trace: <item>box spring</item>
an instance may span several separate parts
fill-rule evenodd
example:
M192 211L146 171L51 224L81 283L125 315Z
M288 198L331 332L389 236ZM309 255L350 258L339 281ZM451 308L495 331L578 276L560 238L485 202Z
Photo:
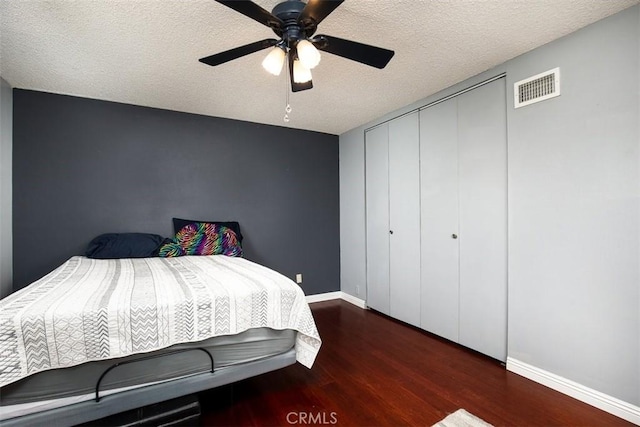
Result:
M166 349L146 354L141 354L118 359L112 359L86 363L78 366L41 372L0 389L0 407L13 405L95 393L96 385L103 372L116 363L124 361L137 360L136 362L124 364L109 371L101 382L100 392L113 389L166 380L198 373L211 371L211 360L203 351L188 350L200 348L206 350L213 357L215 369L245 363L285 352L294 346L295 330L275 330L267 328L257 328L248 330L240 334L216 337L200 342L175 345ZM164 355L150 359L148 355Z

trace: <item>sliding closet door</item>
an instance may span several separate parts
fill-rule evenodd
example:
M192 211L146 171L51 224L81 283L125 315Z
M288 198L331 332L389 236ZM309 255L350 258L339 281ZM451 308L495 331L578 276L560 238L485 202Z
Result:
M417 112L400 117L367 131L365 135L366 169L366 203L367 271L367 306L413 325L420 326L420 206L419 121Z
M389 227L390 251L390 316L416 326L420 326L420 203L419 127L418 113L414 112L389 122L389 209L390 223Z
M421 196L421 287L421 324L424 329L501 360L506 360L507 326L507 165L505 80L499 79L422 110L420 114Z
M420 111L421 198L422 202L421 221L421 267L422 271L421 288L421 328L454 341L458 341L458 311L459 288L458 265L458 164L457 107L455 98Z
M366 216L367 278L367 306L389 315L389 198L388 125L384 124L365 132L365 155L366 167L365 172L366 192Z
M500 360L506 360L507 327L507 156L505 79L501 79L458 96L458 131L460 252L459 256L460 270L460 332L459 343Z

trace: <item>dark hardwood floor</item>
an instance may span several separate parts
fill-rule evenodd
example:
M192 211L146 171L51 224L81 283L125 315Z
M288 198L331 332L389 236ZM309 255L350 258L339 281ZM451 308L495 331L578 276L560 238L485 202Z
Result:
M311 305L323 345L311 371L299 364L201 394L202 426L277 426L300 425L407 426L430 426L461 407L495 426L631 426L628 422L507 371L499 362L369 310L363 310L348 303L336 300Z

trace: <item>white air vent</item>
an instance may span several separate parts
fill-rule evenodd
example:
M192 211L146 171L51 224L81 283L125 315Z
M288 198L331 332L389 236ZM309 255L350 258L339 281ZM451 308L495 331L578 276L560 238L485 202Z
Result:
M515 108L517 108L558 96L560 95L560 74L559 67L548 71L514 83L514 90Z

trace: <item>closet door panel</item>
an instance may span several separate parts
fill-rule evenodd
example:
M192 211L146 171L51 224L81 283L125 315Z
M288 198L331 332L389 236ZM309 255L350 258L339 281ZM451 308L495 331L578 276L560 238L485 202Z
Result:
M453 238L453 234L458 234L458 204L457 103L456 99L452 99L420 111L421 205L421 328L454 341L458 342L458 301L459 297L458 256L458 240Z
M507 159L505 81L501 79L466 93L458 97L459 188L460 302L460 343L500 360L506 360L507 320Z
M419 128L418 113L414 112L389 122L389 193L390 243L390 315L409 324L420 326L420 212Z
M365 140L366 208L366 231L367 263L366 267L367 279L367 306L389 315L389 181L388 148L388 125L382 125L366 132Z

